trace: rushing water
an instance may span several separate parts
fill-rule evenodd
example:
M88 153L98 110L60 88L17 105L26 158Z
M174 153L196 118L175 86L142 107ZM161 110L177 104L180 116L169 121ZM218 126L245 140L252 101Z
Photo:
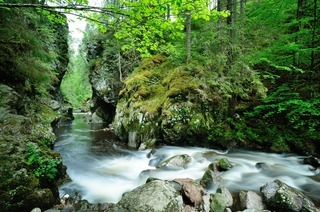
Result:
M58 137L58 141L55 146L55 151L61 153L64 163L67 167L67 173L73 181L60 187L60 192L61 196L78 192L82 197L90 202L95 203L102 202L115 203L119 201L123 193L131 190L145 183L146 179L151 176L158 178L171 180L177 178L191 178L196 180L201 178L207 166L216 159L224 157L228 158L234 167L220 175L223 179L223 185L233 192L241 190L249 190L258 191L261 186L268 182L278 179L293 187L297 188L303 191L316 202L320 203L320 175L319 171L312 171L310 166L301 164L304 157L290 154L277 154L239 150L235 150L230 152L223 152L210 149L194 147L180 147L166 146L156 149L155 153L150 155L150 150L137 151L128 149L117 142L110 132L100 129L104 126L98 125L87 124L83 114L75 114L76 120L69 126L64 126L57 129L56 133ZM160 170L155 168L156 164L172 156L186 153L192 157L192 162L185 169L177 170ZM265 163L265 165L257 166L257 163Z

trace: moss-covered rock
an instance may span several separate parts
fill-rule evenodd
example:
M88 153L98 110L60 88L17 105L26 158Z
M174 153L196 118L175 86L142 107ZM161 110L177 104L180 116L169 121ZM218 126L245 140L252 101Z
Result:
M221 183L222 183L222 179L218 174L216 171L213 171L209 169L207 169L204 173L200 181L200 183L204 188L209 189L214 189L218 188Z
M215 195L211 196L210 203L210 207L211 211L218 212L224 212L227 207L228 201L228 200L224 195L220 193L216 193Z
M263 196L264 201L269 208L278 211L308 211L310 212L319 211L315 206L315 204L305 195L300 191L287 185L279 180L275 180L268 183L261 187L260 190Z
M230 162L227 158L222 158L220 159L219 159L217 163L218 167L219 170L221 171L225 171L230 169L231 167L232 169L232 164Z
M164 57L158 56L153 59L157 62L152 62L150 57L146 66L142 64L142 65L126 79L124 88L120 93L120 98L117 105L116 114L114 121L114 125L116 133L121 139L129 143L131 147L136 147L150 139L155 139L164 143L169 144L203 145L209 143L208 139L211 129L221 113L223 103L217 100L217 95L214 90L210 88L206 79L210 75L202 71L200 67L193 67L183 66L175 68L168 63ZM220 146L219 141L215 141L217 146ZM150 64L155 66L150 68ZM152 146L147 146L147 148L152 148ZM215 145L213 141L212 145Z
M3 31L0 36L0 68L1 72L0 87L0 203L0 211L30 211L37 206L46 209L59 201L58 186L59 181L65 174L65 170L62 164L60 155L51 150L55 140L51 125L52 121L63 115L58 111L62 101L59 89L60 82L68 64L68 56L67 29L66 25L57 25L34 10L25 10L13 9L9 11L4 10L0 11L0 26Z

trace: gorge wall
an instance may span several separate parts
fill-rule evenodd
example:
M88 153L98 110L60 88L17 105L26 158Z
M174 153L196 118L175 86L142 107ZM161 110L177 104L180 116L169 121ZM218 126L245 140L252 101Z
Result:
M0 70L1 74L0 85L0 178L0 211L30 211L36 207L47 209L59 201L58 185L65 174L65 169L62 163L60 155L51 150L56 138L51 128L63 120L70 120L72 115L72 108L64 103L59 88L63 76L66 71L68 63L68 30L65 17L58 14L50 13L63 24L50 21L48 17L40 12L33 9L22 8L24 9L0 9Z

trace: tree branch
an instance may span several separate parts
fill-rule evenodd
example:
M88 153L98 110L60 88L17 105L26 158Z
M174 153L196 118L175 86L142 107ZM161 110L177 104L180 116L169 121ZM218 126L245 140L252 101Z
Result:
M97 7L93 6L77 5L72 5L60 6L62 5L53 6L37 4L22 4L4 3L0 3L0 7L11 8L38 8L48 10L54 10L58 9L65 10L86 11L91 12L105 13L112 14L127 15L123 13L122 13L116 8Z

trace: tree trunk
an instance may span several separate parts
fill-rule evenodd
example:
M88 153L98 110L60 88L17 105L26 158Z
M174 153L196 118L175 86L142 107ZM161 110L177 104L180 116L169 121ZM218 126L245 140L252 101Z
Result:
M304 6L304 0L298 0L297 3L297 7L296 18L298 22L298 26L296 31L299 32L303 27L301 21L301 20L303 17L304 13L304 9L303 4ZM299 66L299 52L294 52L293 60L293 64L296 66ZM298 43L300 42L300 37L298 34L295 39L295 42Z
M121 61L121 52L119 49L118 54L118 65L119 77L119 81L122 82L123 78L122 70Z
M314 24L313 22L312 39L312 44L311 48L312 46L311 63L311 69L314 69L315 67L315 60L316 56L315 53L316 41L317 43L316 38L317 22L317 0L314 0L313 16L313 20Z
M186 49L187 59L187 63L189 63L191 59L191 13L187 13L186 20Z

